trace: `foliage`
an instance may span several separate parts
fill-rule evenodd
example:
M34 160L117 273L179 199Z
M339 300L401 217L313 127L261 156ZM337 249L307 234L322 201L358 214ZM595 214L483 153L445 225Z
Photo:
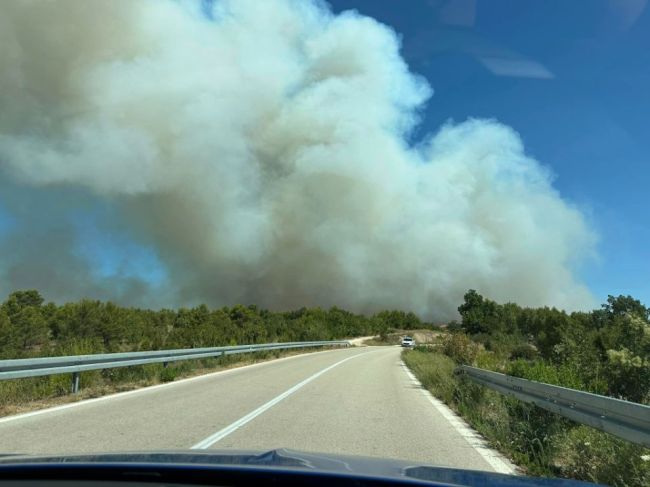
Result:
M506 363L513 362L508 368L515 375L576 388L637 402L647 403L650 399L650 333L649 310L639 301L629 296L608 297L607 301L601 308L590 313L569 313L553 308L523 308L513 303L499 304L483 297L473 289L465 294L464 302L458 309L462 318L461 327L467 335L500 358L501 368L506 368ZM460 363L468 363L472 357L459 357L455 350L444 350L448 355Z
M52 303L47 304L36 290L14 291L0 307L0 358L16 358L79 353L95 353L160 349L201 347L282 341L325 340L387 332L396 323L421 323L415 315L398 311L383 311L371 317L356 314L334 307L328 309L314 308L283 312L273 312L251 306L238 305L211 310L205 305L189 308L156 311L121 307L113 303L88 300L58 306Z
M456 364L450 357L423 347L402 353L404 361L424 386L460 414L495 447L507 454L530 474L535 475L568 477L619 486L645 486L650 484L650 450L618 439L588 427L579 425L547 411L479 386L465 378L454 375ZM511 371L523 377L566 385L576 385L574 375L567 371L557 372L551 365L529 364L525 361L519 360L511 365ZM484 367L488 364L495 365L502 362L493 351L478 351L475 365Z
M421 328L422 324L419 318L413 313L394 310L386 311L382 311L375 315L375 317L378 321L379 326L383 329L414 329Z
M621 486L650 486L650 451L602 432L574 423L550 412L483 388L453 375L456 364L468 364L532 380L644 403L650 401L650 311L639 301L629 296L610 296L600 309L589 312L568 313L552 308L524 308L512 303L498 304L470 289L458 309L463 321L443 341L443 346L427 352L419 349L405 353L404 359L424 385L462 415L495 446L505 452L532 474L562 476Z
M240 305L211 309L204 305L176 310L163 309L158 311L120 307L113 303L87 300L59 305L51 303L44 304L44 299L35 289L13 292L0 307L0 359L6 359L182 348L192 348L255 343L324 340L388 333L395 324L424 326L415 314L394 310L384 311L370 317L352 313L336 307L327 310L319 308L302 308L294 311L274 312L251 305ZM134 367L87 372L81 375L83 387L95 385L157 380L171 381L188 367L198 367L210 361L194 361L190 365L176 364L165 368L161 365ZM33 399L68 394L70 386L70 376L54 376L0 382L0 407L9 403L15 404Z
M554 448L556 452L554 465L560 475L583 479L608 485L625 486L645 486L650 485L650 456L647 449L612 437L612 436L585 426L577 426L554 438Z
M519 359L509 363L507 369L507 374L513 376L544 383L575 389L584 389L584 384L579 375L576 369L569 364L564 364L557 366L539 361L530 361Z
M450 357L456 362L460 364L472 364L477 356L480 347L466 335L462 334L448 334L443 340L443 352Z

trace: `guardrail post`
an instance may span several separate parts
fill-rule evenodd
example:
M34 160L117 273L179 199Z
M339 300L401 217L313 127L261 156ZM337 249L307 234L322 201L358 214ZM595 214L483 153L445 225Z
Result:
M79 392L80 386L80 373L78 372L73 372L72 377L72 385L71 390L73 394L75 394Z

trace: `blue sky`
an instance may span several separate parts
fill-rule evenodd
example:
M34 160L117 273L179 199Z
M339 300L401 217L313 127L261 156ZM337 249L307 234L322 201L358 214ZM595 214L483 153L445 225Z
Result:
M153 248L138 243L126 235L114 230L108 232L106 228L102 228L96 224L104 219L111 210L105 207L99 207L90 210L71 212L70 220L75 228L78 240L74 250L76 254L81 256L93 263L94 277L101 279L114 277L129 278L139 278L155 285L159 285L169 278L165 267Z
M600 236L598 260L588 262L578 271L598 299L603 301L608 294L630 294L650 304L650 203L647 195L650 184L650 8L645 0L622 2L599 0L566 1L490 0L413 1L333 0L329 2L336 12L353 8L391 26L402 35L404 56L413 71L426 77L435 92L427 107L418 136L433 132L448 119L461 121L469 117L495 118L513 127L522 136L528 153L550 168L556 177L555 186L564 198L582 209Z

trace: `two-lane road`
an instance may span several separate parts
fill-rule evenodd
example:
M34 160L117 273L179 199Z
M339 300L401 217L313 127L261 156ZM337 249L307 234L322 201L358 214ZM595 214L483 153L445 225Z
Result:
M403 459L428 464L506 472L510 469L495 453L476 444L440 406L436 407L409 375L400 360L400 349L396 347L365 347L319 352L272 361L37 412L0 419L0 452L59 453L203 448L257 450L279 448Z

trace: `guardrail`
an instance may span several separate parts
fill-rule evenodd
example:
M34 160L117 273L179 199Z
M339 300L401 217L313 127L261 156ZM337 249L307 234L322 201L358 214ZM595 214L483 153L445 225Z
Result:
M158 363L162 363L166 367L169 362L215 357L226 355L274 350L331 346L350 346L349 341L313 341L309 342L296 342L261 344L204 348L166 350L88 355L49 357L24 359L0 360L0 380L24 378L68 373L72 373L72 392L76 394L79 390L80 373L86 371Z
M489 388L561 415L572 420L598 429L635 443L650 447L650 406L635 403L581 391L510 376L469 366L459 366L455 372L465 375L472 380Z

